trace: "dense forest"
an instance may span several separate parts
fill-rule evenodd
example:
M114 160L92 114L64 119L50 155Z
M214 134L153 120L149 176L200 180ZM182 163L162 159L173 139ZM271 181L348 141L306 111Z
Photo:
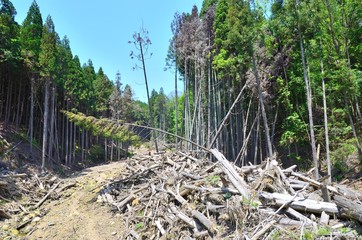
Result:
M341 173L348 170L344 163L351 156L361 159L362 121L361 107L362 67L362 5L356 0L328 0L315 1L278 0L262 2L234 0L204 0L200 11L195 5L189 13L175 13L171 26L172 36L164 70L174 72L175 91L173 96L167 96L163 90L152 90L147 104L133 100L133 91L129 85L123 86L120 73L115 74L115 81L110 80L101 68L96 72L91 60L81 66L78 56L73 56L68 37L61 39L56 32L52 19L49 15L44 22L37 2L33 2L25 19L21 25L15 21L16 11L9 0L0 0L0 118L6 126L11 126L25 137L36 147L41 148L43 167L55 164L71 165L77 162L118 159L126 155L130 144L138 144L140 140L150 138L148 134L125 123L145 125L169 132L193 142L187 142L173 136L155 132L152 138L176 149L198 150L198 145L208 148L216 148L223 152L227 159L241 165L260 162L266 158L276 155L287 165L297 163L301 168L316 164L315 175L319 171ZM149 42L139 34L135 40L141 48ZM183 86L177 86L178 79L183 80Z

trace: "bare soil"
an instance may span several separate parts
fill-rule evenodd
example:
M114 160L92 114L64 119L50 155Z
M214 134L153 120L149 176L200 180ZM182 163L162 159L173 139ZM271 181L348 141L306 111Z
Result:
M90 168L84 170L72 178L65 180L69 182L76 181L76 186L67 190L59 201L48 201L43 207L49 212L39 220L34 227L35 230L29 235L29 239L117 239L121 238L124 227L124 221L111 212L109 206L103 206L97 202L97 187L104 183L109 179L113 179L118 177L124 167L122 162L115 162L110 164Z

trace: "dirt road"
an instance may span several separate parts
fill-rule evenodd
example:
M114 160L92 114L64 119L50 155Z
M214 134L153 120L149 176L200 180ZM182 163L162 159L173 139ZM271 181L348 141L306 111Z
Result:
M113 239L121 239L124 227L124 222L117 214L111 213L108 206L102 206L102 204L97 202L97 190L96 188L109 179L114 179L120 176L124 167L122 161L86 169L72 177L64 180L66 182L76 182L76 186L65 191L61 199L54 201L49 201L43 206L48 212L45 216L41 217L33 226L35 230L27 237L31 239L84 239L88 240Z

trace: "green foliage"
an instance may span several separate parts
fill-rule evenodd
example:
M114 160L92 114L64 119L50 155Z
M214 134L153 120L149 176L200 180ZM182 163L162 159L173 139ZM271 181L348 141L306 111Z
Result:
M303 239L308 240L314 240L315 238L316 237L314 232L310 230L305 230L304 232Z
M104 116L109 108L108 106L109 102L110 95L112 94L113 88L114 87L112 82L104 73L102 68L100 68L97 74L93 84L94 88L95 101L96 111L102 115Z
M66 111L62 111L69 120L79 126L91 132L95 135L113 139L120 142L128 142L132 144L139 144L140 138L134 133L129 130L127 125L125 125L122 121L118 121L112 120L105 118L98 119L90 116L87 116L81 113L74 113Z
M316 234L319 235L328 235L326 236L330 235L331 231L331 229L327 227L320 227L322 228L318 228Z
M242 203L247 206L255 209L259 208L260 203L256 201L255 201L252 199L248 199L243 197Z
M357 154L357 150L355 141L353 138L352 140L348 140L340 144L331 152L332 170L332 176L338 180L341 180L345 173L346 173L350 170L346 163L349 157L353 154Z
M48 79L52 79L56 76L57 70L57 61L56 57L57 47L56 48L57 41L56 43L57 36L55 30L54 24L52 20L51 16L48 16L44 25L40 48L41 51L39 56L39 60L41 68L41 76Z
M204 0L202 4L202 6L200 12L200 17L201 17L206 13L208 9L214 5L216 5L218 2L218 0Z
M104 149L101 145L95 144L97 145L93 145L89 150L89 161L91 162L95 162L99 161L99 160L104 158Z
M25 64L26 64L30 71L34 71L38 69L41 40L42 38L43 24L42 17L38 5L35 0L31 5L29 9L28 13L22 25L20 35L20 40L22 51L22 55L24 59Z
M216 175L211 175L207 177L207 182L208 182L212 185L214 186L218 184L220 180L220 176Z
M283 129L286 129L285 130L282 135L280 143L281 145L286 146L296 142L301 142L306 140L307 126L307 124L301 120L298 113L294 112L289 116L288 116L284 122Z
M140 222L135 225L135 230L138 231L140 231L143 227L144 229L144 223L142 222Z

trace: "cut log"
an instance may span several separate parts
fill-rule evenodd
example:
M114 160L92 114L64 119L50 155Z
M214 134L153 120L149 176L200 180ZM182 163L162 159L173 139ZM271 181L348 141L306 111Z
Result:
M230 193L237 194L240 193L236 190L231 188L220 187L222 188L213 188L199 187L192 185L184 185L183 187L187 189L196 190L202 192L208 192L216 194L223 194Z
M322 212L320 220L320 223L324 225L328 225L329 221L329 215L324 212Z
M308 224L308 225L312 225L314 222L310 219L305 216L297 211L289 207L289 208L286 209L287 214L288 213L299 220Z
M122 210L125 206L125 205L131 201L132 201L137 197L133 194L130 195L121 202L119 203L113 203L113 205L115 205L118 209L119 211L123 211Z
M349 189L341 185L337 185L336 187L339 192L345 197L349 199L357 200L358 199L362 199L362 193L354 190Z
M182 212L178 210L177 209L177 208L173 206L173 207L170 208L173 213L181 220L183 221L189 226L194 229L195 232L199 232L197 230L196 223L193 219L189 217L185 214Z
M207 230L213 234L217 233L217 231L216 224L215 224L210 220L206 217L200 212L196 210L192 210L192 216L197 219L205 226Z
M161 223L160 219L159 219L155 221L156 225L159 230L162 236L163 235L166 233L166 232L161 224Z
M260 239L260 237L272 227L276 222L276 220L273 220L271 221L267 224L259 231L251 238L251 240L255 240Z
M282 225L294 226L299 227L303 225L304 224L309 226L313 225L307 222L307 223L301 221L295 220L288 218L284 217L286 218L282 218L278 220L278 223Z
M167 190L167 194L168 193L174 197L178 202L182 204L182 205L187 204L187 200L182 197L181 195L177 194L176 194L170 190Z
M50 195L51 194L55 191L55 189L59 186L62 181L59 181L58 183L54 185L50 191L31 209L33 210L39 208L45 201Z
M221 153L216 149L210 149L211 152L218 161L222 164L224 172L227 174L230 180L235 187L244 198L249 199L249 191L245 182L236 171L228 160L224 157L222 153Z
M339 211L336 204L334 203L325 202L321 202L309 199L307 199L299 197L294 197L290 195L276 193L260 192L259 196L261 200L265 200L271 202L277 206L284 206L282 205L288 206L296 210L297 210L314 213L321 213L324 211L328 214L332 215L340 213L339 212Z
M29 176L25 173L22 173L18 174L14 174L4 175L0 175L0 178L23 178Z
M288 189L290 194L294 195L295 193L295 191L291 186L288 179L287 178L282 170L279 166L275 166L275 167L281 178L283 182Z
M303 180L308 182L314 186L318 187L319 188L323 187L322 186L322 183L310 178L303 175L299 173L294 172L290 173L294 176L295 176ZM327 186L327 189L332 192L339 194L338 190L334 187L330 186Z
M187 157L187 158L196 162L200 160L196 158L195 158L180 151L178 152L185 157Z
M355 220L357 220L362 223L362 206L361 204L341 196L334 196L334 200L336 204L340 209L340 212L342 217L351 218Z
M290 167L283 170L284 173L288 173L288 174L294 171L295 169L296 167L297 169L297 165L294 165Z

